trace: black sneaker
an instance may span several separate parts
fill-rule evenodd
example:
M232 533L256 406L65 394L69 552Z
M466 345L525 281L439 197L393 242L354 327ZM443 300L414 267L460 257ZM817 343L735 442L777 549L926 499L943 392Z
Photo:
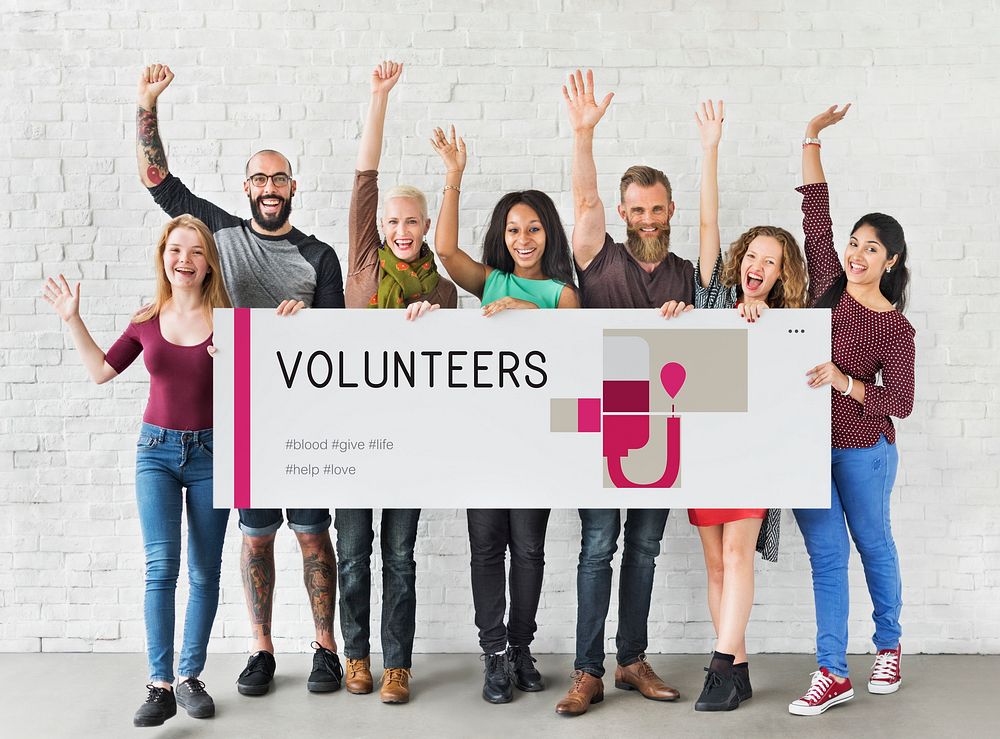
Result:
M261 650L250 656L246 668L242 671L237 681L238 691L241 695L254 696L264 695L268 692L271 685L276 667L275 657L269 652Z
M498 654L484 654L484 685L482 694L485 701L495 704L502 704L512 702L512 688L510 670L510 665L508 661L506 652Z
M510 646L507 651L507 657L514 686L525 692L537 692L543 690L545 686L541 675L534 665L536 659L532 656L528 647Z
M726 675L720 672L705 668L708 673L706 677L703 689L694 707L695 711L726 711L733 710L739 707L739 697L734 682L732 674Z
M733 677L741 703L750 699L753 694L749 676L749 672L748 663L741 663L733 666Z
M323 647L316 642L312 642L311 646L315 649L313 661L313 669L308 678L307 688L310 692L319 693L333 692L341 688L343 677L343 670L337 653Z
M188 678L177 686L175 697L177 704L186 709L188 715L193 718L208 718L215 715L215 708L214 701L205 689L205 684L197 678Z
M176 715L177 706L174 694L171 689L158 687L147 683L148 694L145 701L134 714L133 723L134 727L145 727L160 726L168 719Z

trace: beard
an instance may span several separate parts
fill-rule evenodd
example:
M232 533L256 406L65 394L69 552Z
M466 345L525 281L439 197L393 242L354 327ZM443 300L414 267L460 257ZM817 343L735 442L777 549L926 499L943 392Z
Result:
M669 253L670 239L670 224L668 223L658 229L658 233L652 237L645 237L637 230L629 226L626 230L627 235L626 247L633 257L637 260L644 263L658 263L663 261Z
M254 220L266 231L276 231L282 228L287 222L290 216L291 208L291 200L278 197L282 201L282 205L278 212L273 216L268 217L263 214L260 209L260 202L265 196L260 196L256 199L250 198L251 213ZM272 195L267 197L271 198L276 197Z

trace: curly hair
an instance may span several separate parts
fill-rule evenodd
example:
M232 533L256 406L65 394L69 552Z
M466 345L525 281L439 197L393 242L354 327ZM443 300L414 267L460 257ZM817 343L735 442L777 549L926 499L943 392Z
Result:
M740 286L741 280L741 262L751 242L759 236L775 238L781 246L783 254L781 275L772 288L767 298L767 305L776 308L801 308L807 305L807 267L801 250L794 236L783 228L771 226L756 226L747 230L732 243L725 257L721 277L722 284L727 287Z

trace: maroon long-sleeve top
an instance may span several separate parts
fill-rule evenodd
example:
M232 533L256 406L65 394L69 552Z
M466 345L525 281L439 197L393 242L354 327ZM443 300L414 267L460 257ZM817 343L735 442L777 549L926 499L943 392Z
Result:
M915 331L907 319L897 310L878 312L861 305L846 290L832 310L832 361L841 371L865 384L864 404L831 389L832 446L836 448L861 448L874 446L882 433L891 444L895 442L894 426L890 417L905 418L912 410L914 390ZM796 188L803 197L802 205L806 255L808 263L810 304L814 304L844 271L834 244L827 183L821 182ZM876 377L880 372L882 384L876 385Z

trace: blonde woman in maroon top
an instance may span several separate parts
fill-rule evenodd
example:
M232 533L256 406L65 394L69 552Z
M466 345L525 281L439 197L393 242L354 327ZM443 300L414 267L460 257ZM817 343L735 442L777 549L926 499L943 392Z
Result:
M830 508L794 510L810 557L816 608L818 669L807 692L788 706L793 715L816 715L853 697L846 659L849 608L848 569L851 536L858 548L874 610L876 659L868 679L868 691L877 694L894 693L900 686L900 642L901 579L897 552L891 533L889 507L898 461L892 417L903 418L911 413L914 390L914 329L902 314L908 281L907 250L902 227L893 217L871 212L854 223L841 261L834 245L828 190L821 164L819 132L843 119L849 107L838 111L835 105L809 121L803 143L803 213L811 297L815 307L832 308L832 360L807 371L809 386L823 390L830 385L832 428L832 479Z

